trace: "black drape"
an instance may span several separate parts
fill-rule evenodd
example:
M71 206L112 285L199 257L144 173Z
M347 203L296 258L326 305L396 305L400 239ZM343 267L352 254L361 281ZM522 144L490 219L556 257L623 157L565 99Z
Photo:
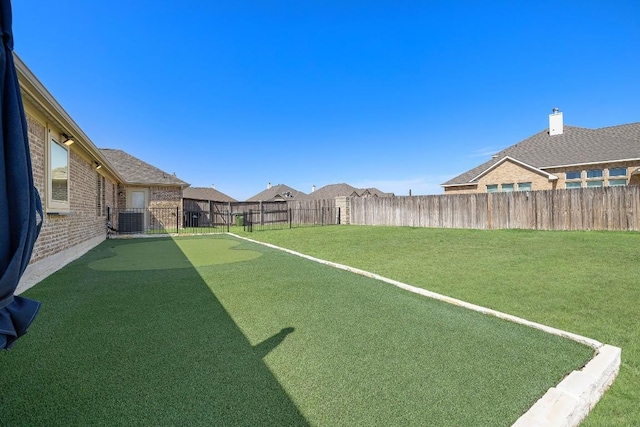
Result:
M9 349L17 338L25 333L37 314L40 303L14 294L19 281L30 260L34 244L39 233L43 218L40 197L34 186L28 139L27 126L13 56L12 16L10 0L0 0L0 31L2 35L0 58L0 137L1 141L0 158L0 349Z

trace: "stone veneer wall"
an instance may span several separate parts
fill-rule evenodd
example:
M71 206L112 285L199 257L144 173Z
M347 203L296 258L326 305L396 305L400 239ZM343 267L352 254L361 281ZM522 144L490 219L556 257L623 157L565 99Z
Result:
M350 224L351 219L350 214L351 198L346 196L335 197L335 206L340 209L340 224Z

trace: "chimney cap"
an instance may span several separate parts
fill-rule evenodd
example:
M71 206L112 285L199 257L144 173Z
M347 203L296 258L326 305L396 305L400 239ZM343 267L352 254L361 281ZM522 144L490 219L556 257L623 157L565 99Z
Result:
M554 107L552 110L553 114L557 114L560 111L558 107Z

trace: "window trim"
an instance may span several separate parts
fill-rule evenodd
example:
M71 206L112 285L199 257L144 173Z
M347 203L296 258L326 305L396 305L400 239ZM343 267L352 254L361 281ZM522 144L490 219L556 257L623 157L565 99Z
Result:
M488 193L492 193L499 192L499 188L498 184L490 184L486 185L486 192Z
M582 178L582 171L569 171L565 172L565 180L581 180ZM577 173L578 175L578 177L571 177L571 178L567 175L571 173Z
M609 186L613 187L618 186L626 186L628 185L628 181L625 176L625 178L621 179L610 179L609 182Z
M532 187L532 182L521 182L517 183L517 191L531 191ZM524 184L527 188L521 188Z
M46 155L47 159L46 178L46 213L60 213L62 214L70 212L70 147L66 146L62 142L58 142L62 140L59 134L47 127L47 134ZM53 200L53 190L52 151L54 144L65 150L67 163L67 201Z
M625 167L616 167L614 168L609 168L608 171L608 176L611 177L626 177L627 175L627 168ZM624 173L614 174L612 174L612 171L617 171L615 170L624 171Z
M590 170L586 170L586 179L590 179L599 180L604 178L604 170L602 169L588 169ZM590 172L599 172L599 175L593 176L589 176Z
M514 192L515 190L515 184L513 183L503 183L505 184L501 184L501 191L504 192ZM505 189L505 186L508 186L507 189Z

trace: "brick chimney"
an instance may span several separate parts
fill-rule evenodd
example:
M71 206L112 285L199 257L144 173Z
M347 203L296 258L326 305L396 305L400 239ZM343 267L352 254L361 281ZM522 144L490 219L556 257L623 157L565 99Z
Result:
M563 134L563 113L557 108L553 108L552 112L549 116L549 134L550 136Z

